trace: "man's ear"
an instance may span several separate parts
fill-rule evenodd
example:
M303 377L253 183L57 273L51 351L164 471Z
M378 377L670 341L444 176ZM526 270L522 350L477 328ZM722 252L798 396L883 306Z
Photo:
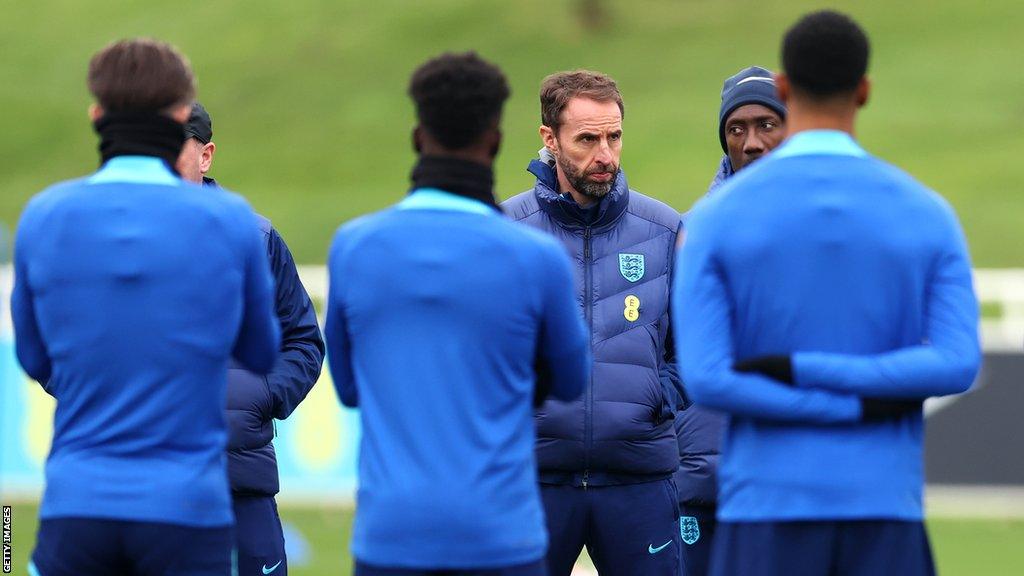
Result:
M775 85L777 94L782 103L788 106L791 95L791 89L788 77L782 72L774 74Z
M503 134L501 130L496 128L492 133L492 138L489 149L489 154L492 159L496 158L500 151L503 138Z
M539 132L543 144L547 150L553 154L557 154L559 150L557 138L554 130L550 127L545 125L540 125Z
M103 116L104 112L103 108L97 103L92 103L88 108L88 114L90 121L94 123L98 120Z
M201 173L204 175L211 169L214 155L216 150L216 145L212 141L203 145L201 152L199 167Z
M178 123L185 124L188 120L191 114L192 104L182 104L171 107L167 112L168 116Z
M413 130L411 134L411 139L414 151L418 154L422 153L423 145L423 137L421 128L418 124Z
M859 108L863 107L868 103L871 89L871 83L869 78L865 75L859 82L855 93L856 103Z

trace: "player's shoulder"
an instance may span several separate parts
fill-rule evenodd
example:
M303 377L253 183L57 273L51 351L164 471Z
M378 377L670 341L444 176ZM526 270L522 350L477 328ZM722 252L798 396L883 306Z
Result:
M675 233L679 225L681 214L666 203L632 189L630 189L629 203L626 211L634 216L666 228L670 233Z
M26 204L21 214L19 228L64 206L75 203L80 194L82 187L86 183L86 178L77 178L53 184L32 196Z
M902 208L916 214L916 218L930 218L943 221L951 225L955 225L957 218L954 208L941 194L918 180L912 175L903 169L880 158L869 156L875 173L876 185L882 188L895 199L901 203Z
M540 205L536 197L535 189L530 189L515 195L501 202L500 206L507 216L515 221L522 221L541 211Z
M381 232L386 233L389 227L402 225L396 221L396 207L390 207L385 209L356 217L338 226L333 236L329 252L332 259L339 257Z

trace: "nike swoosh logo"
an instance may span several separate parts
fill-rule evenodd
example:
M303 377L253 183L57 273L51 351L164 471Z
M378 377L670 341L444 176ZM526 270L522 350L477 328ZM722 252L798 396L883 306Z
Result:
M658 547L653 547L653 545L649 544L648 552L651 554L655 554L659 552L664 549L672 543L672 540L669 541L662 545Z
M280 561L272 567L268 569L265 564L263 565L262 570L263 574L266 575L270 574L273 572L281 565L282 561Z

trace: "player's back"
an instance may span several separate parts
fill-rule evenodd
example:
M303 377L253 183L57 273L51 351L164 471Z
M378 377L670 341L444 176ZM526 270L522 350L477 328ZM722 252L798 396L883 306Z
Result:
M543 554L546 538L537 488L531 401L534 385L534 368L545 308L552 305L545 289L564 263L565 309L576 318L578 314L570 299L571 275L560 246L476 201L481 210L408 209L408 202L341 228L331 253L332 305L343 308L363 429L359 469L358 509L352 549L359 561L420 566L439 565L481 567L531 561ZM583 333L580 325L579 344L582 357Z
M734 178L717 198L710 199L701 220L716 222L716 262L734 308L734 350L736 359L807 351L869 355L924 343L928 293L938 262L957 253L962 241L951 209L936 195L897 169L860 151L841 154L787 154L783 146L770 157ZM920 415L877 423L826 426L776 423L733 417L722 472L722 516L730 520L830 517L920 518L923 432ZM695 221L690 231L696 238L703 226Z
M226 363L235 343L243 313L243 286L249 238L258 234L254 218L244 202L232 194L184 183L164 167L118 172L133 161L120 158L90 178L59 184L36 196L24 213L19 234L19 257L33 301L34 313L53 368L45 389L58 399L42 517L105 517L197 525L224 525L231 520L223 461L225 434L223 415Z

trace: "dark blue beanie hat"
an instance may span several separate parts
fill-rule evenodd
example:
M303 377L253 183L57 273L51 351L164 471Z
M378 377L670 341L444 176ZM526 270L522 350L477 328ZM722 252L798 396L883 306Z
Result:
M725 133L725 122L729 115L739 107L750 104L761 104L776 112L784 120L786 116L786 109L783 103L779 100L773 75L769 70L755 65L744 69L727 79L724 83L722 91L722 101L719 120L719 134L723 151L727 152Z

